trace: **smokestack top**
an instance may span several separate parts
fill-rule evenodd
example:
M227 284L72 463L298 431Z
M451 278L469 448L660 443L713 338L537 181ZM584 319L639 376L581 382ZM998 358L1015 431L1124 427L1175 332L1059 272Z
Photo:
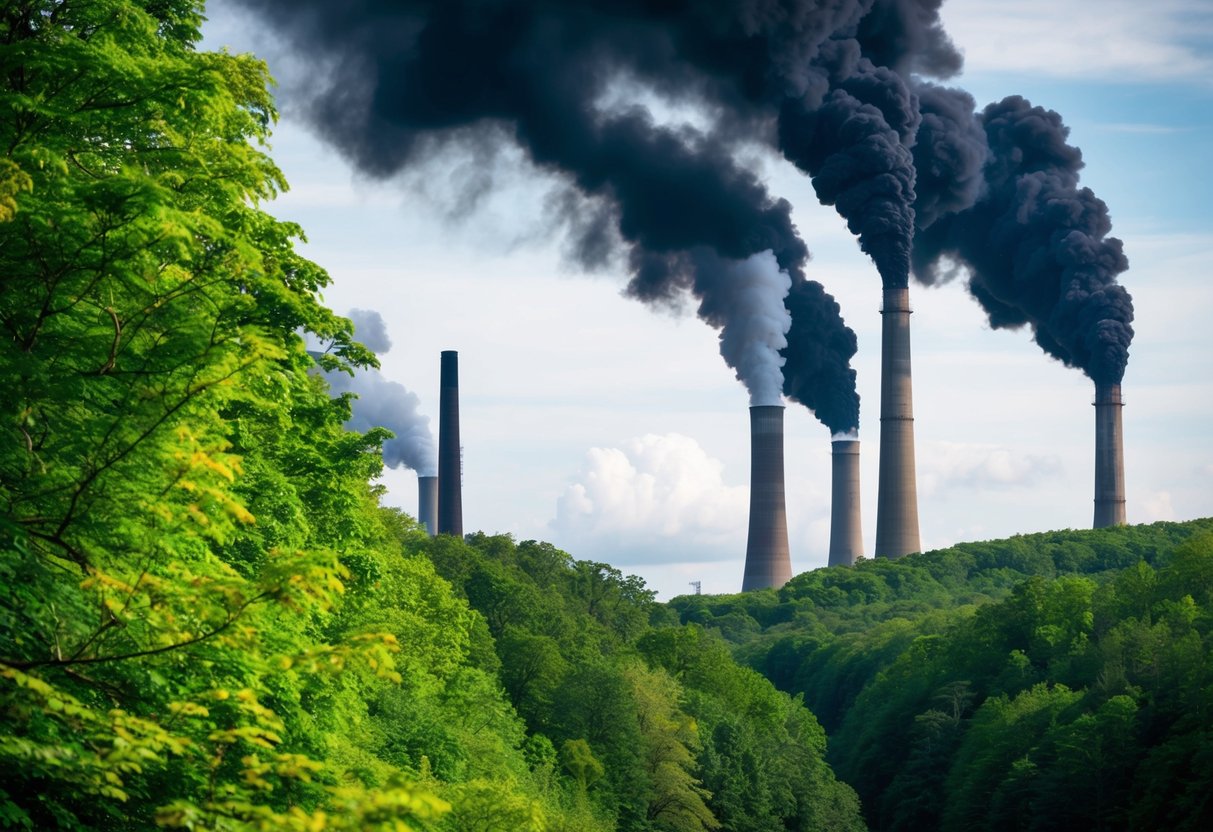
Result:
M883 303L880 313L883 315L887 313L898 313L913 314L909 301L909 287L891 287L885 286L883 290Z
M832 452L836 454L853 454L858 455L860 451L858 438L850 437L841 437L831 439L832 447Z
M441 370L440 385L443 387L458 387L458 352L453 350L446 350L441 352Z
M1096 382L1095 387L1096 391L1093 405L1097 407L1106 405L1123 407L1124 403L1122 397L1121 384L1117 382L1112 383L1100 382Z

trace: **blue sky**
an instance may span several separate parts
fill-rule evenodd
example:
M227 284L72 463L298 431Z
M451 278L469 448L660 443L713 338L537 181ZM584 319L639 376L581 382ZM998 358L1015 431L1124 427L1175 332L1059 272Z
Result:
M384 375L415 392L436 428L439 351L460 351L465 529L550 540L578 557L607 561L645 578L664 598L687 591L695 579L710 593L739 589L745 544L749 464L747 394L719 356L716 333L692 316L658 313L620 296L624 274L581 275L565 263L542 210L549 182L508 149L492 175L494 187L470 212L458 210L458 196L487 173L456 157L389 183L365 181L294 119L288 99L271 150L293 188L268 209L305 227L309 241L302 251L328 269L335 281L324 297L334 310L374 309L384 317L393 346L381 356ZM1213 207L1213 4L1203 0L1006 0L947 0L943 21L966 57L966 71L955 81L983 103L1016 93L1062 113L1087 163L1082 180L1106 201L1132 266L1121 279L1135 298L1137 332L1124 382L1126 478L1130 523L1213 515L1213 324ZM922 539L927 549L1024 532L1090 526L1094 466L1092 384L1081 374L1045 357L1024 332L992 332L959 284L912 289L915 412ZM874 543L879 381L880 280L835 213L818 205L807 180L778 159L754 159L773 191L795 205L795 220L814 255L808 273L836 296L859 339L864 540ZM829 433L807 411L794 405L786 411L789 526L794 572L825 565L829 530ZM211 3L204 46L257 52L276 74L311 70L226 3ZM415 476L401 468L386 473L387 502L416 510Z

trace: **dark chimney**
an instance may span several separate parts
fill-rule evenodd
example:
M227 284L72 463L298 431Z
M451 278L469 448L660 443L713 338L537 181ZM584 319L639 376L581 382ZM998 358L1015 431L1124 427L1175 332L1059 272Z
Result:
M858 440L845 437L832 440L832 479L831 528L828 561L829 566L843 565L850 566L863 554L861 519L860 474L860 444Z
M438 476L418 476L418 498L419 504L417 518L431 536L435 535L437 530Z
M742 591L780 587L791 578L785 499L783 449L783 406L751 406L751 492L748 539Z
M909 289L886 287L883 292L881 400L878 499L875 556L896 558L921 550L917 505L912 403Z
M458 355L457 351L442 351L441 359L438 472L439 490L437 513L437 533L463 537L461 484L462 466L459 424Z
M1096 418L1094 514L1094 529L1126 524L1126 505L1123 464L1122 401L1120 384L1097 383L1095 400Z

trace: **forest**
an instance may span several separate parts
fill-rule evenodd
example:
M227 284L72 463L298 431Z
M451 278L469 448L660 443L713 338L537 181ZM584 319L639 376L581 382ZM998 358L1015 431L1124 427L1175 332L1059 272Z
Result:
M780 590L721 597L681 597L671 603L681 618L729 641L736 656L806 703L831 737L827 759L842 780L857 788L869 828L895 830L1207 829L1213 822L1213 733L1213 519L1189 522L1025 535L1007 540L966 544L892 561L878 559L800 574Z
M349 432L350 395L331 395L322 374L376 366L375 357L320 299L329 275L295 251L304 229L275 219L264 207L288 186L265 149L276 114L266 66L252 56L198 50L201 10L194 0L17 1L0 4L0 328L0 387L6 395L0 446L0 829L431 830L435 832L948 829L1203 829L1213 827L1213 658L1213 521L1034 535L801 574L780 590L658 602L640 579L539 542L481 533L431 538L406 514L381 504L382 429ZM328 348L309 356L304 334Z

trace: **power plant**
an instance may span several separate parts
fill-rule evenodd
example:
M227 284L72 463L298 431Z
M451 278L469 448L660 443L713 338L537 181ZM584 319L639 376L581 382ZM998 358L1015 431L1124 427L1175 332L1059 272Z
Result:
M885 287L883 291L879 471L875 556L894 558L921 551L917 503L912 401L909 291L907 287Z
M457 351L442 351L441 356L439 430L437 533L463 537L461 476L462 468L459 415L458 356Z
M1096 413L1094 505L1094 529L1127 524L1123 462L1122 401L1120 383L1096 383L1096 393L1094 405Z
M742 586L743 591L782 587L792 576L790 560L785 499L783 422L784 409L781 405L760 405L750 407L751 439L751 486L748 539Z
M437 511L439 487L439 478L435 476L418 476L418 510L417 519L425 528L429 535L434 536L437 532Z
M831 527L828 560L828 566L852 566L863 554L861 517L860 472L860 444L857 438L845 435L835 437L832 441Z

